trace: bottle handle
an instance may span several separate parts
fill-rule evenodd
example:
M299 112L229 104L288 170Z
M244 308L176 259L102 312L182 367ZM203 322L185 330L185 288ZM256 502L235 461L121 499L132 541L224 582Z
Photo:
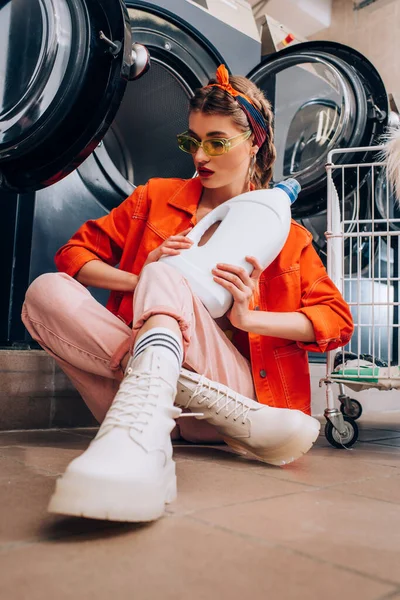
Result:
M224 203L214 209L203 218L192 230L187 236L187 237L193 241L195 245L198 245L205 232L215 223L225 218L230 209L229 203Z

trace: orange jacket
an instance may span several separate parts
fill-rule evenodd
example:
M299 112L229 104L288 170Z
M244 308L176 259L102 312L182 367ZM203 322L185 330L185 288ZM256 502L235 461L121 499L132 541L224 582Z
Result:
M273 337L248 334L253 377L258 401L272 406L296 408L306 412L310 412L310 381L307 351L325 352L347 344L353 331L353 323L349 309L338 290L328 276L312 245L312 235L293 220L290 233L283 249L275 260L261 275L258 291L253 295L250 308L263 311L302 312L313 323L316 339L316 343L302 343ZM140 186L119 206L104 217L86 222L56 254L55 261L58 269L74 277L84 264L94 259L99 259L113 266L119 264L119 269L139 274L149 253L170 236L178 233L195 224L196 209L201 196L202 186L199 178L189 180L173 179L152 179L144 186ZM129 325L132 321L132 293L112 291L107 304L108 309ZM243 331L238 336L243 341Z

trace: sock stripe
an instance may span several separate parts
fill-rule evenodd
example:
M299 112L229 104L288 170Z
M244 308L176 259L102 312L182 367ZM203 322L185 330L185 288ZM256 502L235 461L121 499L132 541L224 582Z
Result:
M177 360L179 369L181 367L183 359L183 349L180 342L173 332L170 333L166 330L155 328L154 329L143 335L135 345L134 350L133 357L136 358L148 348L152 346L157 346L161 348L165 348L175 356Z
M175 356L178 362L179 366L180 367L182 363L182 356L176 352L177 351L170 346L169 346L160 342L155 342L157 343L152 343L144 347L138 351L135 351L134 358L136 358L141 354L149 347L154 346L168 348Z
M134 355L152 345L161 344L161 343L166 347L170 348L175 354L180 355L181 353L180 349L178 348L168 340L167 339L157 338L148 343L143 344L140 346L135 347Z
M173 337L168 334L164 334L160 332L161 333L155 333L143 336L138 342L135 346L135 352L143 347L143 345L151 345L155 341L164 341L169 343L174 346L175 349L180 353L182 353L182 348L178 341Z

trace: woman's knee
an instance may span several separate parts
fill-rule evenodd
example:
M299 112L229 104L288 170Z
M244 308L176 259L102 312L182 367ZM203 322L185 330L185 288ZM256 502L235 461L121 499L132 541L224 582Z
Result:
M169 288L172 282L177 282L183 280L183 276L175 269L166 263L157 261L148 264L143 268L141 272L139 281L148 281L154 284L162 285L165 283Z
M50 310L63 304L68 300L68 291L72 283L78 284L75 280L66 274L57 272L55 273L45 273L36 278L29 286L25 298L25 307L29 310L41 309Z

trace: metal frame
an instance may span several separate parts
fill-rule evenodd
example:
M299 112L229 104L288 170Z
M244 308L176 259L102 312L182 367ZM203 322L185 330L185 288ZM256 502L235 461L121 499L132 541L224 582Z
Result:
M377 359L384 360L388 367L379 369L379 385L374 375L364 375L362 359L358 356L353 365L357 372L351 386L360 389L374 388L379 389L400 389L400 370L397 366L400 352L399 327L399 254L400 218L390 217L390 188L385 168L385 162L381 159L383 146L374 146L333 150L328 154L327 173L327 271L349 305L353 315L355 330L352 338L348 345L340 350L343 363L347 352L370 354L372 365ZM326 436L332 445L350 447L357 437L357 427L354 421L360 416L362 408L359 402L349 397L345 390L346 380L335 377L334 362L338 350L327 352L327 370L325 379L320 381L326 385L326 409L324 413L327 420ZM386 182L385 215L379 213L375 202L376 184L379 174ZM356 187L353 193L353 215L345 214L349 207L349 190L345 180L356 172ZM369 203L369 218L360 219L360 201ZM339 384L339 400L342 408L339 412L334 398L333 384ZM358 152L371 156L369 162L355 162ZM360 408L360 415L351 416L351 404ZM341 164L335 164L335 158L341 155ZM349 161L343 160L343 155L350 155Z

